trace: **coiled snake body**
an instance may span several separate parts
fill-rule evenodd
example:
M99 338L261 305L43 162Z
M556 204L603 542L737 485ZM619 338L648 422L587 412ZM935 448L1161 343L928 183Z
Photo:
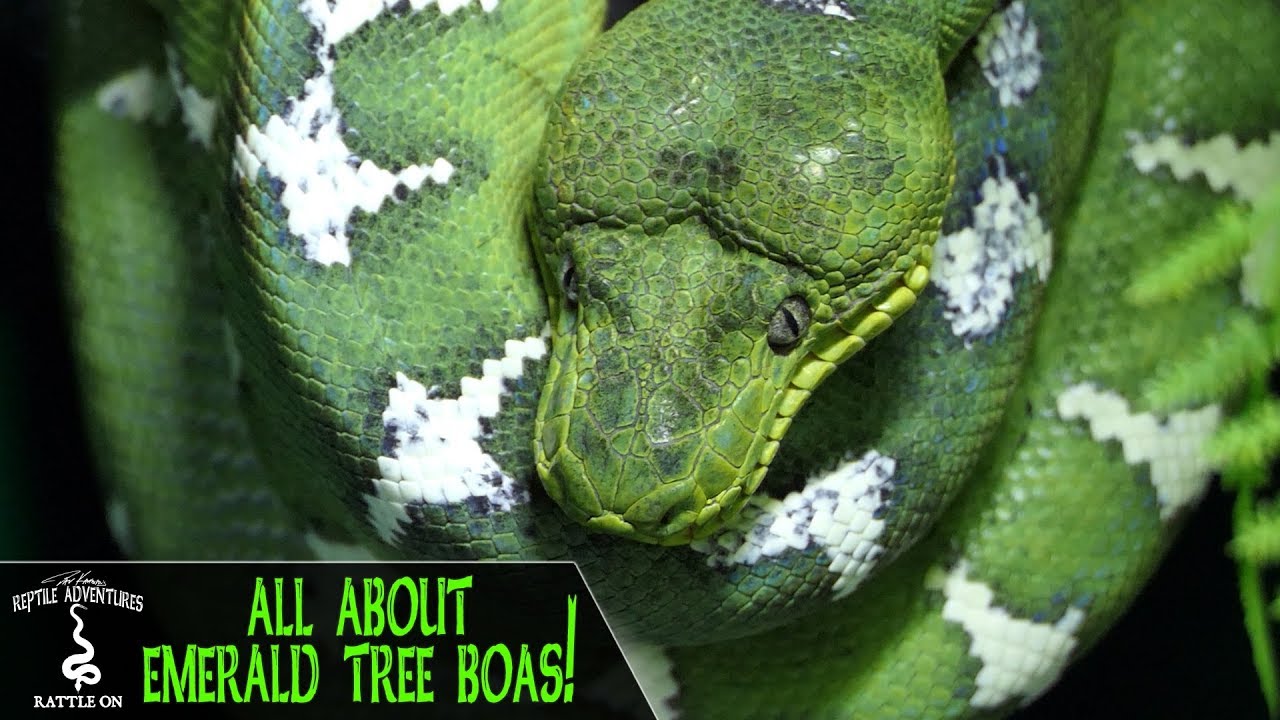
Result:
M1222 167L1260 148L1277 117L1277 7L1271 2L1041 2L786 0L653 0L597 40L603 7L592 0L274 0L135 3L63 2L56 130L69 292L86 404L118 538L137 557L571 558L578 561L660 712L688 717L971 717L1004 715L1034 698L1108 627L1143 583L1209 476L1197 448L1222 413L1214 404L1157 416L1143 407L1142 382L1173 351L1214 331L1242 291L1224 286L1174 306L1133 307L1123 297L1130 277L1241 186Z

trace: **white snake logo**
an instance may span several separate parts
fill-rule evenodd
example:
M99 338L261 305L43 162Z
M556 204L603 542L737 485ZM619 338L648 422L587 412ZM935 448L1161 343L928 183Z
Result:
M72 634L72 638L77 645L84 648L85 652L72 654L65 659L62 664L62 671L65 677L75 681L76 691L80 692L82 684L96 685L102 677L99 668L89 662L94 656L94 646L80 635L84 627L84 622L75 612L77 608L83 609L84 605L75 602L68 611L76 622L76 626Z

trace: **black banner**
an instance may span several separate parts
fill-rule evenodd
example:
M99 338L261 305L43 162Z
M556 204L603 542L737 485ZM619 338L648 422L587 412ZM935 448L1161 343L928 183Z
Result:
M185 717L421 717L498 718L645 717L649 711L618 647L577 568L571 563L62 563L4 563L2 591L10 597L5 635L18 668L0 695L0 716L76 712L109 712L130 717L146 712Z

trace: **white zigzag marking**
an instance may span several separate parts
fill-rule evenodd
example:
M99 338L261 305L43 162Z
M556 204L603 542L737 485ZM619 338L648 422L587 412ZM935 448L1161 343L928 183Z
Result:
M1057 398L1057 414L1065 420L1083 419L1088 423L1092 437L1100 441L1119 440L1127 464L1149 463L1151 482L1157 494L1162 519L1167 520L1182 508L1198 501L1207 487L1210 471L1201 449L1205 440L1216 430L1222 417L1218 405L1174 413L1162 422L1149 412L1132 414L1125 398L1112 391L1100 391L1092 383L1081 383L1066 389Z
M1180 138L1172 135L1162 135L1150 141L1143 140L1139 133L1129 133L1130 142L1129 157L1139 171L1147 175L1159 167L1167 167L1177 180L1184 181L1199 173L1215 192L1233 191L1241 200L1253 201L1268 187L1280 177L1280 131L1272 131L1266 141L1255 141L1241 147L1233 136L1224 133L1202 142L1185 145Z
M802 550L814 543L821 546L830 560L828 570L838 576L832 587L835 597L842 597L853 591L870 572L887 548L876 542L887 524L875 515L884 505L883 493L891 488L897 461L872 449L855 461L846 462L830 472L810 480L802 491L790 493L781 500L761 495L753 495L739 515L716 534L691 544L692 549L707 554L708 567L721 567L733 564L755 565L762 557L777 557L789 549Z
M1255 141L1242 147L1231 135L1221 134L1203 142L1187 145L1174 135L1163 135L1146 142L1139 133L1131 131L1129 157L1140 172L1149 173L1162 166L1166 166L1178 181L1185 181L1199 173L1215 192L1233 191L1237 197L1248 202L1255 202L1267 188L1280 181L1280 131L1272 131L1266 141ZM1240 293L1245 302L1261 307L1261 289L1269 279L1263 276L1266 268L1272 267L1265 254L1274 251L1274 243L1256 243L1241 261Z
M142 122L146 120L161 121L167 116L170 109L170 98L160 78L152 68L143 66L123 73L101 86L95 97L98 106L104 111L116 117Z
M410 521L407 504L460 504L471 498L483 498L494 511L507 511L529 500L528 488L507 475L479 443L483 433L480 419L496 417L501 409L501 397L507 393L505 382L522 376L524 359L541 359L547 352L543 337L531 337L506 341L503 358L484 360L481 378L465 377L460 380L461 395L457 398L438 398L418 382L399 372L382 417L385 431L393 443L390 454L377 458L381 477L372 480L376 492L365 496L369 521L383 541L395 545L402 526Z
M279 201L287 213L289 232L302 240L305 258L327 266L334 264L350 265L351 255L346 228L349 219L357 209L375 213L400 185L415 192L429 179L436 184L447 184L455 168L446 158L437 158L430 166L411 165L394 174L353 154L343 141L341 113L336 106L333 81L335 48L341 41L395 5L398 0L301 0L300 10L321 37L316 51L319 73L305 81L302 95L288 99L288 116L274 115L262 127L252 126L235 140L234 168L237 176L253 182L262 168L285 185ZM470 4L471 0L410 0L409 7L415 13L434 3L446 16ZM497 0L479 0L481 9L490 13L497 5Z
M1052 235L1039 216L1038 197L1033 193L1025 200L1014 181L1006 176L1003 162L999 162L997 174L984 179L980 189L981 201L972 209L973 225L957 232L940 236L936 246L932 280L945 297L944 317L951 323L953 333L965 339L966 345L995 331L1013 299L1013 284L1017 275L1030 268L1036 268L1041 282L1047 280L1052 264Z
M627 662L655 716L660 720L678 720L680 711L676 703L680 688L673 672L674 665L661 645L619 639L619 643Z
M997 92L1000 105L1004 107L1020 105L1035 89L1041 79L1043 58L1038 48L1038 28L1027 18L1025 4L1018 0L990 21L979 36L975 52L987 81Z
M988 584L968 579L969 563L962 559L949 573L934 567L926 579L926 587L942 591L946 599L942 611L943 620L961 625L971 638L968 654L982 661L982 667L975 678L976 690L970 701L974 707L995 708L1014 698L1021 698L1024 704L1029 703L1045 691L1059 677L1078 641L1076 635L1085 620L1085 613L1078 608L1069 608L1057 622L1050 624L1015 618L1005 609L994 605L994 592Z
M193 86L183 81L176 50L170 46L166 46L167 70L171 85L176 93L182 113L183 124L188 128L188 139L199 144L207 150L211 149L217 108L216 100L203 95Z

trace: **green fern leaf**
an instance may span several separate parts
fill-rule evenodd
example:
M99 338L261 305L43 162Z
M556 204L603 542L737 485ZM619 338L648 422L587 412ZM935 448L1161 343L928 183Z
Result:
M1176 407L1240 397L1241 401L1205 447L1210 458L1222 471L1223 485L1236 492L1231 551L1237 562L1240 597L1260 687L1272 717L1280 718L1280 677L1274 644L1275 624L1280 622L1280 591L1269 594L1262 584L1264 567L1280 564L1280 504L1258 502L1258 496L1271 488L1269 470L1280 455L1280 402L1269 390L1268 377L1280 359L1280 181L1279 177L1266 188L1249 196L1250 205L1229 204L1149 269L1140 273L1125 295L1132 302L1143 304L1174 301L1211 285L1238 277L1242 306L1224 321L1224 332L1200 342L1157 375L1146 388L1146 399L1154 409L1168 411Z
M1127 300L1139 305L1147 305L1185 298L1205 286L1231 277L1240 271L1240 262L1250 248L1251 238L1247 210L1240 205L1233 204L1225 206L1209 221L1190 233L1182 243L1163 257L1159 263L1139 273L1127 292Z
M1225 423L1207 444L1205 450L1214 466L1241 465L1256 468L1266 468L1269 463L1280 451L1280 401L1271 396L1258 402L1251 403L1245 410Z
M1189 406L1223 398L1236 392L1252 377L1263 374L1280 359L1280 327L1261 324L1252 312L1242 308L1228 319L1221 334L1204 338L1196 345L1195 352L1184 359L1165 366L1148 385L1145 399L1154 409L1168 411L1181 406Z
M1280 562L1280 507L1274 503L1260 503L1252 515L1243 521L1230 545L1233 554L1238 558L1264 566Z

